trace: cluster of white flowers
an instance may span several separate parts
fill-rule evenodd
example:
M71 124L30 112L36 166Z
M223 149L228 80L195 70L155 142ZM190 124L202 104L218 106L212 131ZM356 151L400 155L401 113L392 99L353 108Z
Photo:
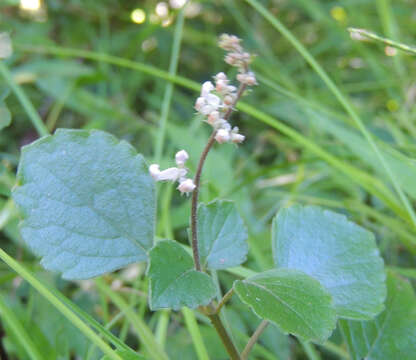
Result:
M231 84L225 73L221 72L214 76L215 85L210 81L203 83L200 97L196 98L195 109L205 117L207 123L211 125L217 132L215 138L218 143L225 143L230 142L238 144L244 142L245 136L239 133L238 127L232 128L227 119L235 104L239 95L236 87ZM240 44L241 40L235 36L224 34L220 37L219 46L227 51L225 61L229 64L238 68L239 72L237 79L240 83L246 86L252 86L257 84L254 73L247 69L251 61L251 55L245 51Z
M177 188L182 194L186 193L187 194L193 191L196 187L192 179L186 178L188 170L185 166L186 161L189 159L189 154L184 150L180 150L182 151L177 152L175 156L177 167L172 167L162 171L160 169L160 164L152 164L149 168L149 172L155 181L178 181L179 183Z

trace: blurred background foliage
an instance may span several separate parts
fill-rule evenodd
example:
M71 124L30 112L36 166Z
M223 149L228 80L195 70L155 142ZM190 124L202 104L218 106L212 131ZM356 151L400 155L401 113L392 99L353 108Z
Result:
M209 156L203 180L202 200L206 202L218 197L235 200L249 230L250 257L244 267L254 270L271 268L269 221L281 207L295 202L321 205L346 214L351 219L374 232L386 264L412 279L416 278L415 265L416 243L415 228L373 150L325 83L288 40L244 0L192 0L183 10L184 0L158 1L74 0L1 0L0 5L0 31L9 32L13 42L14 54L6 61L15 82L21 86L50 132L60 128L103 129L130 142L151 162L156 159L157 143L163 142L161 166L173 165L173 154L184 147L190 154L189 170L194 173L197 161L210 130L195 113L193 106L197 94L193 84L176 78L170 103L166 73L160 74L157 69L168 71L172 61L178 60L178 75L201 84L220 70L232 74L223 61L223 52L216 47L217 36L224 32L242 37L247 50L257 55L253 65L260 84L242 100L252 108L244 106L231 119L247 137L243 146L216 146ZM416 106L416 57L378 43L353 41L346 28L350 26L367 29L411 45L416 35L416 9L414 0L262 0L262 4L285 25L319 63L349 100L376 141L412 205L416 197ZM18 215L9 197L14 182L20 147L35 140L38 136L24 107L0 77L0 168L0 246L46 283L57 288L73 301L109 328L132 348L143 350L129 319L92 281L69 283L45 272L20 240L17 229ZM97 359L101 354L75 328L2 262L0 266L1 304L13 311L12 315L47 354L46 359ZM139 264L103 278L145 321L173 359L193 359L197 358L190 328L181 313L147 311L145 265ZM252 359L345 359L345 346L337 331L328 344L314 349L282 334L274 327L269 327L254 350ZM190 203L168 184L159 187L159 220L157 235L186 243ZM226 317L239 346L243 345L260 321L234 298ZM2 359L29 359L14 330L2 323ZM201 333L211 359L226 359L216 334L201 316ZM219 283L224 291L231 285L235 275L220 272ZM167 115L166 132L160 129L160 120ZM181 44L176 60L173 44ZM142 71L138 63L153 66ZM181 10L184 16L183 28L179 22Z

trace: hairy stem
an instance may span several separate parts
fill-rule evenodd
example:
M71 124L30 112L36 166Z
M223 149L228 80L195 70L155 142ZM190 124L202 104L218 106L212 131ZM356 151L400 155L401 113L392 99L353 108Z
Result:
M247 360L250 352L258 340L260 336L266 328L268 326L269 322L265 320L263 320L253 334L249 340L246 346L241 354L241 360Z
M209 314L208 317L209 317L212 324L216 330L219 335L221 340L225 347L229 355L231 360L239 360L241 359L238 351L228 334L219 316L220 315L213 313L215 314Z

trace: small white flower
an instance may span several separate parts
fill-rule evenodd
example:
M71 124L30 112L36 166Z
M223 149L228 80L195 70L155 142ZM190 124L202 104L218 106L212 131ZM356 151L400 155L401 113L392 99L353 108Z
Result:
M210 105L205 105L200 109L200 113L203 115L207 116L216 110L216 108Z
M215 126L215 125L220 119L220 115L219 111L213 111L208 115L208 119L207 121L211 126Z
M176 163L179 167L183 167L185 163L189 158L189 157L188 153L184 150L180 150L182 151L177 152L175 156L175 159Z
M196 101L195 106L194 106L197 111L200 111L202 107L206 104L206 99L203 97L198 97Z
M256 78L253 72L250 72L246 73L242 73L237 75L237 80L242 83L250 86L257 85L257 84Z
M240 39L234 35L222 34L220 37L218 45L222 48L227 51L241 51L242 49L240 44L241 40L242 39Z
M179 186L177 188L182 194L184 193L188 193L187 194L193 191L196 187L192 179L184 179L184 180L180 182Z
M226 74L223 72L221 72L217 74L214 77L215 80L217 81L221 80L225 81L228 80Z
M149 172L152 177L155 181L158 181L158 178L161 171L160 170L160 166L157 164L153 164L149 166Z
M183 177L187 174L187 170L182 168L179 168L174 167L166 169L160 172L158 176L158 181L176 181Z
M216 108L216 109L220 106L221 102L221 100L217 95L211 94L209 94L205 97L208 104Z
M224 97L223 101L225 105L230 106L233 104L234 100L234 96L230 95L228 95Z
M230 141L230 133L228 130L224 129L219 129L216 134L215 139L217 142L221 144Z
M231 133L231 142L235 143L238 144L236 143L241 143L245 140L245 136L241 134L235 133Z
M201 96L204 97L205 97L211 93L215 88L211 81L207 81L203 83L201 91Z
M228 81L222 80L218 80L216 83L216 91L220 92L221 93L225 91L228 91Z

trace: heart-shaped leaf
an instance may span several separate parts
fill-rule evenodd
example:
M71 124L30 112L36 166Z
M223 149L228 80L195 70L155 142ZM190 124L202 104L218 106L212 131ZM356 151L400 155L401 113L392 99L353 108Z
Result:
M275 263L277 267L296 269L302 271L320 281L333 297L338 316L345 318L365 320L370 319L382 311L386 292L384 266L378 251L373 234L359 226L347 220L345 216L314 206L294 206L289 208L282 209L273 221L272 243Z
M21 235L31 249L42 258L42 263L45 268L62 273L65 279L85 279L118 269L130 263L147 260L146 252L153 244L155 213L155 196L154 183L149 174L142 156L137 154L133 147L123 141L119 142L114 136L101 131L59 130L52 136L47 136L23 148L18 171L18 184L13 191L13 198L22 210Z
M351 321L341 320L340 327L347 342L350 353L353 360L384 360L389 359L414 360L416 356L416 296L409 282L392 273L388 273L387 282L388 293L385 305L386 309L372 321Z
M201 204L198 208L198 241L200 258L202 266L212 269L223 269L239 265L245 261L248 252L247 237L247 232L243 222L233 202L225 201L217 201L207 205Z
M336 315L331 296L327 291L318 281L299 271L290 269L273 269L243 280L239 280L234 283L234 288L243 302L250 306L259 317L273 321L283 331L297 336L305 340L313 340L319 342L323 342L330 336L336 325Z
M176 242L167 240L156 244L149 254L150 259L148 273L150 280L150 294L149 299L150 309L155 310L165 308L171 308L177 310L184 306L191 308L195 308L201 305L207 305L216 294L216 289L211 278L206 274L195 270L192 257Z

